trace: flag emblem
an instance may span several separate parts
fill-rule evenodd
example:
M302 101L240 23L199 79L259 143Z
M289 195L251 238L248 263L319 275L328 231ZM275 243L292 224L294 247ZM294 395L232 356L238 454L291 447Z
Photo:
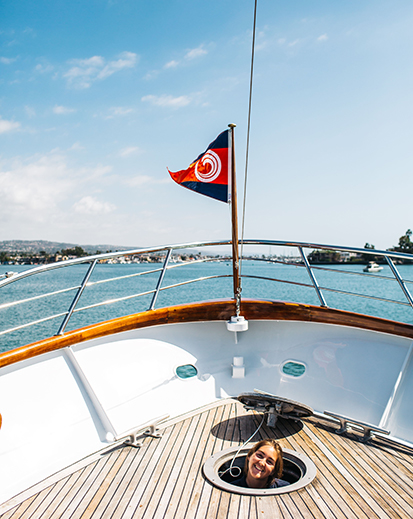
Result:
M195 169L195 175L200 182L211 182L215 180L219 175L221 171L221 161L218 155L213 151L209 150L196 162Z
M229 182L230 162L229 129L219 135L208 147L187 169L176 172L172 172L168 170L173 180L180 185L204 195L227 203L229 202Z

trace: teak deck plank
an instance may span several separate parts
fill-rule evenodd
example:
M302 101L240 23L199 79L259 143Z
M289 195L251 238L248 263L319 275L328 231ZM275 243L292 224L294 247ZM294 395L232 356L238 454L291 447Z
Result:
M125 449L114 456L114 452L110 457L110 463L106 463L105 470L102 470L82 499L75 507L73 502L71 506L62 518L62 519L66 519L66 516L75 519L79 517L87 517L94 508L96 508L108 490L113 480L117 477L118 473L126 463L125 462L129 452Z
M84 519L92 517L95 513L99 517L101 513L105 511L105 510L113 499L116 491L122 484L123 479L129 470L134 458L136 451L132 448L128 449L124 448L124 461L117 471L113 478L107 477L108 481L105 480L104 484L101 489L97 492L93 498L82 511L78 510L73 516L73 519L80 517ZM100 492L104 488L106 492Z
M172 462L166 464L166 469L163 470L161 476L158 480L151 497L151 506L148 507L143 517L147 516L152 517L155 513L161 517L165 515L181 471L183 462L197 425L198 420L194 416L190 421L186 421L184 426L180 433L179 437L175 443L169 457ZM153 507L153 513L151 507Z
M221 493L214 487L204 481L203 487L194 517L198 518L211 517L211 518L216 517ZM217 410L218 412L213 423L212 431L218 425L216 435L214 434L214 439L211 438L207 445L211 449L206 452L207 457L218 451L223 449L223 440L221 439L225 433L226 425L231 409L231 405L223 407L221 413L219 407ZM190 514L188 517L192 517Z
M306 435L303 429L300 435L293 435L294 427L280 420L279 426L279 431L284 433L288 446L281 439L280 442L283 446L306 454L319 467L324 467L319 472L318 483L314 483L318 489L319 496L327 502L331 501L335 502L333 516L339 518L353 518L358 519L363 517L368 518L361 510L353 511L341 494L331 482L332 478L334 482L332 466L327 459L322 453L318 452L312 440ZM271 434L270 429L264 426L267 435ZM336 485L343 490L345 482L341 482L340 486ZM279 497L284 498L284 496Z
M383 462L383 457L378 455L377 449L363 449L361 444L357 444L354 450L353 458L354 462L358 461L361 466L367 471L371 472L375 468L380 470L380 476L376 472L371 482L374 488L376 493L380 493L385 482L386 503L392 502L392 506L399 506L404 512L413 517L413 506L406 501L405 497L412 494L411 473L410 476L410 482L404 478L409 475L398 472L397 460L395 460L392 467ZM351 452L351 448L347 441L345 444L347 452Z
M203 424L202 432L199 441L199 447L197 450L193 459L192 468L192 473L190 487L191 491L187 496L183 495L182 497L183 501L180 507L181 517L190 518L194 518L197 512L197 507L204 484L204 481L202 477L197 477L197 474L201 474L204 460L210 456L212 446L212 442L208 441L211 433L211 425L218 422L222 414L218 414L219 408L209 410L205 424Z
M115 458L112 456L106 458L102 457L96 465L93 471L82 482L81 487L73 487L73 494L74 494L63 513L58 514L59 519L66 519L81 511L103 484L107 476L113 470L113 466L116 465L120 458L121 463L123 459L122 453L119 452Z
M127 519L134 516L136 510L142 514L151 497L150 490L154 479L156 480L162 467L165 463L164 451L169 452L166 448L175 438L178 434L180 428L179 425L173 427L169 434L163 436L157 444L152 456L145 467L146 460L144 460L143 470L136 472L134 477L128 485L126 497L128 501L123 501L116 511L113 517L120 517Z
M173 477L174 488L171 491L168 504L168 516L173 517L182 517L186 510L188 501L195 479L191 474L192 465L197 462L196 458L196 454L200 444L200 440L206 424L207 414L192 418L193 422L191 428L188 432L187 438L187 442L182 445L181 451L183 451L179 465L179 469Z
M19 519L32 518L41 516L42 512L47 509L55 498L55 497L61 489L66 483L68 476L59 481L54 485L45 489L38 494L36 498L28 508L25 513L18 515Z
M57 511L58 518L64 510L68 497L72 489L77 487L80 488L83 479L82 478L88 475L95 467L96 463L92 463L91 465L74 473L70 477L66 479L66 483L62 488L57 494L51 503L44 512L40 515L35 517L50 518Z
M187 508L186 513L184 517L190 519L201 517L205 517L208 506L211 493L211 488L205 482L204 478L197 476ZM224 408L217 408L210 411L210 420L209 425L204 430L203 438L204 446L203 450L199 452L200 457L197 460L196 466L198 470L198 474L202 474L202 464L213 452L216 439L217 438L211 439L211 430L224 419Z
M320 476L323 480L324 484L333 485L341 495L341 500L347 504L347 500L351 500L351 508L355 506L356 512L355 517L383 517L381 507L372 499L360 480L360 475L353 474L340 462L343 461L334 457L332 453L328 450L327 460L325 463L325 471L320 470Z
M87 467L79 471L80 475L75 484L71 485L63 500L59 504L59 505L49 516L46 511L45 517L56 518L63 518L70 517L72 511L76 510L76 508L84 499L88 499L88 491L95 481L110 463L110 458L101 458L97 463L93 464L92 470L88 470L92 467Z
M405 513L407 517L413 517L413 509L402 497L404 494L400 492L400 486L394 484L395 472L391 478L382 469L379 474L373 469L382 467L379 456L375 455L373 461L367 462L367 450L364 445L354 441L349 444L351 440L345 439L338 444L333 435L326 436L325 431L321 432L324 439L325 443L329 445L330 449L343 465L355 477L361 477L364 484L365 489L385 511L393 510L398 512L402 518ZM371 455L376 454L371 446L368 451ZM365 477L368 473L370 477Z
M297 423L279 419L274 430L264 423L251 442L269 436L276 437L282 446L303 453L316 464L318 473L314 481L306 487L295 492L271 496L251 496L229 493L213 486L203 477L202 466L210 455L231 446L237 446L248 440L261 423L263 416L245 411L238 401L225 401L164 425L161 438L145 438L139 449L120 444L91 457L89 463L81 467L76 466L70 475L66 469L60 478L56 476L53 482L46 480L44 486L31 496L12 506L1 515L1 519L42 519L58 517L64 519L114 518L133 519L169 518L174 519L255 519L263 517L279 519L405 519L413 517L413 456L405 449L392 447L381 442L370 445L358 441L359 436L353 434L337 435L332 428L309 420Z
M148 479L149 480L157 459L161 457L163 451L163 447L167 442L174 428L169 428L164 434L161 439L154 441L145 440L142 447L137 450L132 446L127 448L134 453L131 464L127 469L122 479L122 484L114 490L113 497L108 499L108 503L105 512L105 516L116 517L121 517L129 505L132 498L138 499L145 490ZM97 510L92 517L101 517ZM139 493L137 490L139 486Z
M15 508L7 514L6 513L4 517L7 517L7 519L16 519L26 512L31 507L32 503L36 500L36 496L32 496L32 497L28 499L23 503Z

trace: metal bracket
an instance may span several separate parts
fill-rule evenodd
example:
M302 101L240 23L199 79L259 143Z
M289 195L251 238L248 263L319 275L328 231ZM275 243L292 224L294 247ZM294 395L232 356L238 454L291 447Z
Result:
M267 426L270 427L274 428L278 419L279 414L278 413L278 408L276 414L275 409L274 407L270 407L268 411L267 420Z
M159 430L152 424L150 427L143 431L139 430L130 434L129 439L125 440L124 444L135 448L139 448L143 446L143 440L139 441L142 437L147 438L145 437L159 438L163 437L161 433L157 432Z
M326 411L324 411L324 415L330 416L340 423L340 428L335 431L338 434L343 434L351 429L355 429L362 432L363 436L361 439L362 442L367 442L371 440L375 435L375 433L379 433L383 435L389 435L390 431L380 428L368 423L357 421L351 418Z
M139 448L143 446L143 438L150 437L158 439L162 438L162 433L158 433L159 429L156 426L168 418L169 418L169 415L165 415L153 420L148 424L148 423L135 429L127 431L116 437L116 441L126 437L124 444L135 448Z

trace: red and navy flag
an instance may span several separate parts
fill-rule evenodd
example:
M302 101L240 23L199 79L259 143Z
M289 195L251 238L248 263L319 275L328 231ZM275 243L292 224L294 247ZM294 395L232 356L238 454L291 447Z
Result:
M168 170L173 180L184 187L215 199L228 203L229 201L229 174L230 170L229 147L229 129L219 135L208 147L187 169L176 172L172 172Z

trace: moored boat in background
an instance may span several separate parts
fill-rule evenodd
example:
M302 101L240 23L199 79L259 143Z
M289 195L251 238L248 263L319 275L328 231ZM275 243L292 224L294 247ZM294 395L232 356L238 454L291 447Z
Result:
M370 261L367 266L362 270L365 272L379 272L384 269L383 268L383 267L373 261Z

